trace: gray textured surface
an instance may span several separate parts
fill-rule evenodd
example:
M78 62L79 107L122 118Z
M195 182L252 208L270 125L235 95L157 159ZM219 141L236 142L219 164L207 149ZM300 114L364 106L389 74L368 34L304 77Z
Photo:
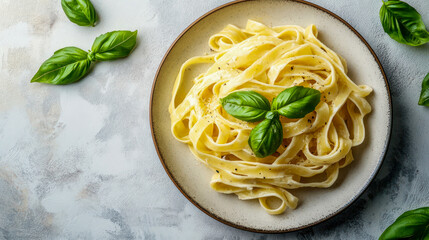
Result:
M334 12L347 21L363 35L378 55L389 79L393 98L394 118L392 140L384 165L369 189L350 208L327 222L300 232L278 235L267 235L245 232L222 224L205 215L184 198L169 179L157 157L150 137L149 120L149 96L153 78L164 53L179 33L198 17L211 9L228 1L93 0L102 20L96 28L79 27L69 22L64 15L58 1L46 0L29 1L19 0L2 0L0 11L0 147L0 239L192 239L314 239L375 239L402 211L429 205L429 150L426 139L429 134L429 110L417 105L421 81L429 69L429 44L415 48L399 44L389 38L382 29L377 15L382 1L364 0L360 1L336 0L312 1ZM100 63L83 82L63 87L28 83L40 64L56 50L65 46L75 46L88 49L98 34L117 29L139 30L139 46L129 58L120 61ZM425 22L429 26L429 1L408 0L422 15Z

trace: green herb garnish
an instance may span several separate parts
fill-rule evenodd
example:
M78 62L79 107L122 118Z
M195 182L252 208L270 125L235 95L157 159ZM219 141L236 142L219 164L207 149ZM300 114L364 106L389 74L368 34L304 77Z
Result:
M311 88L305 88L301 86L289 88L283 91L273 100L272 105L272 109L278 111L282 115L289 118L302 118L308 113L314 110L317 105L320 101L321 95L319 91Z
M429 239L429 207L425 207L409 211L408 211L399 216L393 224L386 229L380 237L379 240L387 240L406 239L425 240Z
M429 107L429 72L423 80L422 83L422 88L418 104L421 105Z
M129 55L136 45L137 31L132 32L128 31L115 31L103 34L96 38L91 49L91 52L94 53L95 59L101 61L115 60L115 59L127 57Z
M224 109L231 115L236 118L244 121L251 122L260 121L264 119L267 112L270 111L270 105L269 101L265 97L258 93L253 91L240 91L229 94L226 98L221 99L221 103Z
M278 148L281 144L283 139L283 129L277 112L267 112L267 118L257 125L251 132L249 138L248 143L255 155L260 158L268 156L274 153Z
M383 1L383 4L380 10L380 19L385 32L393 39L400 43L415 46L421 45L429 42L429 32L427 31L420 14L412 7L408 4L404 2L397 0L391 0L387 1Z
M282 115L289 118L301 118L313 111L320 101L321 93L317 90L300 86L295 86L284 90L274 99L271 108L268 99L256 92L252 91L239 91L231 93L226 97L219 100L227 113L238 119L249 122L254 122L263 120L251 131L248 142L250 147L257 157L263 158L272 154L276 151L283 141L283 130L279 115Z
M125 57L129 55L135 47L137 39L137 31L114 31L99 36L95 40L91 51L87 52L77 47L66 47L55 52L54 55L44 62L32 79L31 82L37 82L58 85L70 84L78 81L89 72L93 63L97 61L102 61L113 60Z
M64 12L70 21L80 26L94 26L97 21L98 17L96 13L95 9L90 0L62 0L61 3Z

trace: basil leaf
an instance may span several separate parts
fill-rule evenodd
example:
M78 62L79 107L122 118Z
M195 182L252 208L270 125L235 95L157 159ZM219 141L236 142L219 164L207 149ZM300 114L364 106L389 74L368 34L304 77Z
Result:
M273 100L272 105L272 110L277 111L282 115L289 118L302 118L307 114L313 111L320 101L321 93L317 90L311 88L307 88L300 86L296 86L294 87L288 88L283 91Z
M401 43L413 46L417 46L429 42L429 32L427 31L420 14L412 7L406 3L401 1L395 0L391 0L387 1L383 1L383 4L380 10L380 19L385 32L393 39Z
M379 240L383 240L406 239L410 238L413 239L420 239L424 240L429 239L429 207L425 207L405 212L400 216L399 216L393 224L386 229L380 237Z
M429 108L429 73L428 73L422 82L422 88L419 101L418 103L419 105L428 106Z
M278 113L274 112L269 112L273 114L267 114L272 119L265 119L260 123L252 130L249 138L248 143L250 147L257 157L262 158L270 155L274 153L278 148L281 144L283 139L283 134L282 125L279 119Z
M70 21L80 26L95 26L97 19L98 18L94 8L90 0L62 0L61 3L63 9L66 15Z
M420 238L422 240L429 240L429 225L422 234Z
M38 71L34 76L31 81L32 82L48 83L49 84L61 85L73 83L79 80L89 72L92 61L88 59L88 53L81 49L74 47L67 47L56 51L53 56L52 56L42 64Z
M238 91L230 94L227 97L220 99L221 104L227 113L238 119L245 121L250 122L260 121L264 119L265 115L270 109L270 105L269 101L265 97L258 93L253 91Z
M132 51L136 45L137 35L137 31L132 32L130 31L114 31L103 34L96 38L94 42L91 50L95 55L95 59L101 61L112 60L120 58L127 57Z

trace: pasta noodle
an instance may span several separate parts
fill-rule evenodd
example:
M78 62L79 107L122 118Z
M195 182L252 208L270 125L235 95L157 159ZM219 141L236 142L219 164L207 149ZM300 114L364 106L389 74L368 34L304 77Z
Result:
M215 191L228 194L235 193L241 200L258 199L262 207L270 214L282 214L288 207L295 210L299 199L291 193L294 189L306 187L328 188L336 181L340 169L350 164L353 160L352 148L362 143L365 137L364 116L371 111L371 106L365 99L373 90L367 85L356 85L347 75L347 66L345 60L317 39L318 32L314 24L304 28L292 25L269 27L255 21L249 20L244 30L230 24L209 39L209 45L213 52L207 55L194 57L186 61L181 67L175 82L169 109L171 120L171 130L176 140L188 144L194 156L214 171L210 184ZM219 99L235 91L256 91L271 100L285 89L294 86L302 86L320 90L322 99L314 111L299 119L280 118L283 128L283 141L277 152L264 158L257 158L248 145L249 134L257 123L244 122L231 116L222 108ZM195 78L192 87L182 101L178 96L186 69L195 64L210 64L208 70Z

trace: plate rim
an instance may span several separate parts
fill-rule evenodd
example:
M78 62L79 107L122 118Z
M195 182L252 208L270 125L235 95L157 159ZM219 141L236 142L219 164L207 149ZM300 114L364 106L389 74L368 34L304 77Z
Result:
M259 233L282 233L293 232L317 225L330 219L338 215L351 206L357 199L361 197L368 188L370 184L378 173L386 157L387 151L389 147L391 138L393 121L393 115L392 98L388 79L381 63L376 54L369 44L362 35L347 22L336 14L325 8L313 3L302 0L287 0L289 1L303 4L320 10L328 14L341 22L351 30L365 45L377 63L379 69L382 74L387 92L388 97L389 115L387 139L384 145L381 158L379 159L375 170L365 183L363 188L350 200L344 205L331 214L319 220L309 224L289 229L270 230L258 229L237 224L226 220L201 206L198 202L192 199L182 188L170 171L165 162L161 152L158 146L153 124L153 100L155 88L161 69L164 64L166 59L179 40L196 24L206 17L226 7L243 2L254 1L262 1L260 0L236 0L216 7L199 17L183 30L170 46L164 55L157 69L153 82L151 90L149 106L149 120L152 139L159 159L165 171L178 190L195 206L200 210L212 218L226 225L242 230ZM272 0L276 2L280 0Z

